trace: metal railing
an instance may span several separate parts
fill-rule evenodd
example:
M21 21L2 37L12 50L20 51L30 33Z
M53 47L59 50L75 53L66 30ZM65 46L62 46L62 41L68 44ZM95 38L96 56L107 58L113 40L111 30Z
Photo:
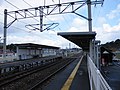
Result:
M93 62L89 56L87 56L88 72L89 74L90 86L91 90L113 90L111 88L106 81L98 69Z

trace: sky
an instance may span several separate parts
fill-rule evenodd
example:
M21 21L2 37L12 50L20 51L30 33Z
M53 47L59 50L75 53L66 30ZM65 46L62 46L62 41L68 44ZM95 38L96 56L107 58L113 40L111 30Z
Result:
M88 21L85 19L73 13L69 13L65 14L60 14L44 16L43 18L43 22L44 24L55 23L59 23L59 25L55 28L50 30L46 30L42 32L41 32L38 30L31 30L25 27L25 25L32 24L39 24L39 19L41 18L37 17L32 18L20 19L16 20L7 30L7 44L9 44L14 43L12 44L21 43L32 43L46 45L55 46L63 48L68 48L70 44L72 48L76 47L76 45L69 41L56 34L59 32L88 32ZM92 5L92 31L94 31L97 33L96 38L96 40L100 40L102 45L103 44L107 42L114 41L117 39L120 39L120 0L104 0L104 2L102 6L100 5ZM4 13L4 9L7 9L8 12L12 11L16 11L16 10L32 8L41 6L46 5L51 5L60 3L58 2L60 1L62 3L78 1L77 0L0 0L0 42L3 42L3 33ZM76 12L86 17L87 17L88 12L87 8L87 4L77 10ZM10 17L8 17L7 23L11 22L13 19ZM95 0L91 0L93 1Z

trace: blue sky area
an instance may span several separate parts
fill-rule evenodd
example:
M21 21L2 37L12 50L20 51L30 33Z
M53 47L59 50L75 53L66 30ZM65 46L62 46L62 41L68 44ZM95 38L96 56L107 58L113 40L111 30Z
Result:
M44 22L42 23L59 23L59 26L51 30L47 31L41 32L37 30L30 30L25 27L25 25L30 24L38 24L39 18L34 18L28 19L18 20L15 22L8 28L7 33L7 44L14 43L32 43L48 45L54 46L58 46L62 48L65 48L69 46L69 43L71 43L71 47L76 47L74 44L65 39L60 36L57 35L57 32L83 32L88 31L88 21L72 13L70 14L65 14L51 15L44 17ZM102 44L107 43L105 42L115 41L116 39L120 39L120 0L104 0L103 6L100 5L92 6L92 30L96 32L97 33L96 38L96 40L100 40ZM1 40L0 42L3 42L3 33L4 9L7 9L9 13L9 11L13 11L21 9L27 9L32 7L36 7L43 6L45 1L45 5L56 4L58 4L59 0L0 0L0 34ZM87 16L87 4L78 10L76 12L82 15ZM78 0L60 0L61 3L77 1ZM8 22L9 22L13 19L9 18L8 17ZM34 20L37 19L38 21ZM91 0L93 1L95 0Z

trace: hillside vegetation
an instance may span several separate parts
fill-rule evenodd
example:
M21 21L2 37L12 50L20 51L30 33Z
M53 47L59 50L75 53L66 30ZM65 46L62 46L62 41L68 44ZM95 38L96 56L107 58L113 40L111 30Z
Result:
M108 49L114 52L115 51L120 50L120 39L118 39L115 41L108 42L105 44L103 44L101 45Z

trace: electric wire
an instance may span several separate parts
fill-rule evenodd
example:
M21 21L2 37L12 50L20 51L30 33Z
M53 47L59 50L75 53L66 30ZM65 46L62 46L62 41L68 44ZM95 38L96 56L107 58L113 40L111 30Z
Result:
M10 2L6 0L5 0L7 3L18 9L21 9L19 8ZM40 21L38 20L33 17L32 18L38 22ZM28 13L27 15L29 16Z
M33 8L33 6L29 4L29 3L24 0L23 0L24 2L32 8ZM46 17L49 21L53 22L53 21L49 19L45 16L45 19ZM44 1L44 6L45 4L45 0Z
M15 26L10 26L17 29L22 30L26 32L28 32L23 29L19 28ZM0 23L4 25L3 21L2 23L1 21Z
M30 6L31 7L33 6L31 5L27 2L24 0L23 1L23 2Z
M5 0L7 3L18 9L19 9L19 8L10 2L6 0Z
M33 6L29 4L29 3L24 0L23 0L24 2L25 3L31 7L33 8ZM52 22L54 22L49 19L48 20ZM44 1L44 6L45 4L45 0ZM45 18L47 18L46 15Z
M18 9L19 9L19 8L10 2L6 0L5 1L14 7ZM31 5L25 1L23 0L25 3L32 7L32 5ZM20 21L19 22L26 24L27 24L27 23ZM38 20L37 19L37 21L38 21Z
M19 9L19 8L10 2L6 0L5 1L14 7L18 9ZM23 0L25 3L31 7L33 6L31 5L27 2L24 0ZM47 19L52 22L54 22L48 18ZM25 22L24 24L26 24ZM19 22L20 22L20 21L19 20ZM23 23L23 22L22 21L22 23ZM60 30L60 27L59 28Z
M29 3L24 0L23 0L26 4L33 8L33 6L29 4ZM63 15L62 16L64 20L64 22L65 20L67 24L68 24L68 22ZM45 16L45 18L49 20L50 22L54 22L52 20ZM45 1L45 0L44 1L44 6L46 2ZM69 27L71 25L67 25ZM53 0L52 0L53 2L55 1ZM60 2L60 0L59 0L59 4ZM60 27L59 26L59 28L60 28Z
M33 34L39 37L40 37L40 35L36 33L33 32L35 31L31 32L33 31L28 31L21 28L15 26L11 26L11 27L16 29L20 31L22 30L23 31L29 34L32 34L33 36ZM49 39L50 38L44 35L44 39L45 38ZM5 24L1 22L0 22L1 24ZM42 35L42 37L43 37L43 36Z
M18 9L21 9L19 8L10 2L6 0L5 1L14 7ZM22 23L27 24L27 23L17 20L17 21ZM28 3L23 0L24 2L30 6ZM33 18L35 20L38 22L39 22L37 19Z

